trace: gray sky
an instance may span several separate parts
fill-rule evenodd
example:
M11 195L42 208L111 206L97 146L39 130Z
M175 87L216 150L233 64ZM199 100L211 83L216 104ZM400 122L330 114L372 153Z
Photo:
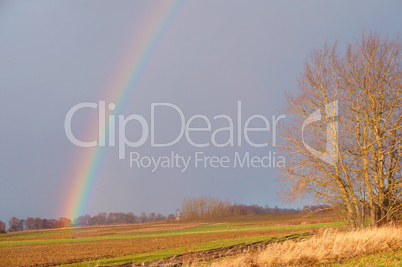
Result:
M76 158L93 150L75 146L67 138L64 129L65 116L71 107L82 102L114 101L104 97L110 92L118 92L114 85L119 73L127 69L123 65L129 56L133 44L141 41L146 23L152 21L162 1L1 1L0 6L0 153L0 220L7 221L13 216L24 218L30 216L52 218L67 216L65 209L74 179L71 175L78 167ZM303 71L303 63L311 49L336 40L341 47L357 39L364 30L378 32L385 36L395 36L401 28L401 1L212 1L184 1L172 17L146 61L142 72L120 110L119 115L139 114L149 122L151 103L166 102L179 106L187 119L196 114L205 115L212 121L212 130L228 125L211 119L216 115L225 114L236 120L237 112L237 101L241 101L243 122L253 114L262 114L270 120L272 115L279 116L279 110L284 103L284 92L297 90L296 78ZM279 178L276 168L195 168L193 163L184 173L177 168L159 169L153 173L149 168L130 168L128 159L119 161L117 147L107 147L100 167L92 185L85 212L94 215L102 211L173 213L180 206L184 197L212 196L247 204L285 206L278 200ZM154 157L168 155L172 151L183 156L194 156L196 152L233 158L234 153L263 156L275 151L275 147L255 148L245 143L240 147L218 147L194 148L183 137L177 145L163 148L151 147L150 139L139 148L127 148L127 153L132 152ZM156 139L167 142L174 138L181 127L176 112L166 109L156 115ZM79 137L83 137L98 115L88 109L74 116L73 131ZM125 130L130 140L138 140L141 132L139 125L133 122ZM252 133L254 142L263 142L270 138L270 133ZM194 133L194 141L209 142L210 133ZM261 127L261 121L256 121L255 127Z

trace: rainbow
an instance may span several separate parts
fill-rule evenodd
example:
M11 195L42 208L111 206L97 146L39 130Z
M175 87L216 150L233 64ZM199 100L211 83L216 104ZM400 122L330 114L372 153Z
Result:
M124 107L134 90L137 82L142 72L163 35L183 0L166 1L159 1L152 9L151 15L147 16L143 24L142 31L136 34L132 41L132 45L129 52L124 54L125 61L121 65L112 85L107 89L108 93L105 98L111 102L116 103L115 115ZM105 150L105 147L97 147L93 149L86 149L86 151L81 151L72 167L68 176L69 184L67 195L67 199L63 199L64 206L62 214L72 219L85 214L88 202L91 197L93 188L100 169ZM98 124L93 124L88 131L91 136L95 136L98 131ZM107 128L105 132L100 138L106 138Z

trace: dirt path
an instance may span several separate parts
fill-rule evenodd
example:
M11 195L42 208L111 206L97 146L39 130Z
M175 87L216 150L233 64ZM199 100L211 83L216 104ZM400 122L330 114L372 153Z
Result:
M249 243L239 244L231 246L208 250L196 252L191 252L184 254L174 256L163 259L156 261L140 263L128 263L120 265L112 265L114 267L149 266L181 266L185 263L196 262L206 262L220 258L230 256L259 251L264 250L268 244L274 243L283 242L287 240L294 240L303 239L313 235L313 233L303 233L301 234L291 234L286 236L280 237L274 237L266 240L253 243Z

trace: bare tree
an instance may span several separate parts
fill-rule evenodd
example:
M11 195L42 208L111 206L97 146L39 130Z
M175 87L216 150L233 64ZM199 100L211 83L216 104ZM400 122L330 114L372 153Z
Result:
M234 216L240 213L237 207L232 204L230 200L222 201L217 198L205 197L197 197L199 198L185 199L183 201L182 208L182 212L181 216L185 219L203 219L223 217Z
M161 221L166 220L166 216L162 215L164 214L159 213L156 215L157 221Z
M148 217L145 212L142 212L140 216L140 223L144 223L149 221Z
M19 220L18 218L14 217L12 217L9 221L9 227L8 231L11 232L22 231L24 228L24 221L26 220Z
M31 230L34 229L34 218L32 217L28 217L25 222L26 224L26 226L27 230Z
M6 231L6 224L2 221L0 221L0 233L5 233Z
M363 226L366 210L370 216L372 225L377 226L392 220L400 209L402 185L400 168L402 103L401 43L397 40L382 39L378 34L371 33L362 35L360 40L348 45L344 55L340 54L336 44L331 47L325 46L321 49L314 50L305 64L304 72L299 79L300 92L287 95L287 103L286 112L291 119L285 124L281 123L282 135L281 151L286 157L286 167L281 170L287 188L284 193L288 200L295 200L308 194L319 202L328 203L338 208L352 226Z
M71 220L67 218L62 217L58 219L59 224L58 222L60 228L64 228L71 227L72 222L71 221Z
M157 219L157 217L155 213L153 212L149 214L148 215L148 221L155 223Z
M33 229L43 229L44 227L43 222L41 218L38 217L34 219L34 222Z

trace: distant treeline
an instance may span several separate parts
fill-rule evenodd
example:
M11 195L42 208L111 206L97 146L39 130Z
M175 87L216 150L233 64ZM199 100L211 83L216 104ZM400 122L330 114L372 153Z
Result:
M141 223L162 221L168 219L176 219L175 215L171 214L167 217L158 212L158 214L152 213L147 214L143 212L140 216L137 216L132 213L110 213L108 214L104 212L92 217L89 215L81 216L77 218L72 222L72 226L91 226L102 225L125 224L130 224Z
M13 232L25 230L54 229L58 228L75 227L96 226L107 225L126 224L145 223L150 222L154 223L159 221L181 219L187 220L208 219L246 215L270 214L289 213L308 212L313 211L318 212L331 210L329 206L322 205L308 206L304 206L303 209L290 209L274 207L253 205L246 205L233 203L229 200L223 201L217 198L204 197L184 199L181 211L177 209L177 215L169 214L167 217L159 213L158 214L152 213L147 214L143 212L138 217L132 213L121 213L113 212L108 214L104 212L94 216L87 215L81 216L73 220L67 218L51 219L45 219L29 217L25 219L20 219L13 217L9 222L8 232ZM0 233L6 233L6 224L0 220Z
M66 218L61 218L57 220L55 219L46 219L29 217L25 219L19 219L15 217L14 217L9 220L9 225L8 232L13 232L25 230L51 229L56 228L70 227L71 225L71 220ZM4 222L0 221L0 233L1 231L5 232L6 225Z
M290 209L278 208L276 205L273 209L267 205L263 207L256 205L246 205L233 203L229 200L223 201L217 198L205 197L198 197L200 198L184 199L181 211L181 218L190 220L219 218L226 217L246 215L268 214L291 213L297 213L301 211L300 209Z
M130 224L151 222L155 222L170 219L176 219L175 215L171 214L167 217L159 213L158 214L152 213L149 214L143 213L139 216L137 216L132 213L106 213L104 212L92 217L89 215L81 216L72 221L68 218L50 219L45 219L29 217L25 219L20 219L13 217L9 222L8 232L13 232L25 230L53 229L69 227L76 227L93 226L102 225L125 224ZM0 233L6 233L6 224L0 220Z

